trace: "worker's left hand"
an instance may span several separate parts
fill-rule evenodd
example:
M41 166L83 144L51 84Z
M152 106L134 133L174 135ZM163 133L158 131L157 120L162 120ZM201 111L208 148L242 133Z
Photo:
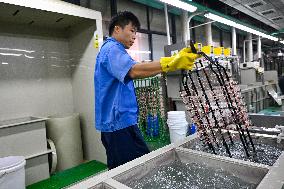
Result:
M200 57L200 55L193 53L192 53L190 48L184 48L177 54L170 57L163 57L160 59L160 63L162 67L163 72L175 71L180 69L187 70L192 70L194 66L194 61L195 63L196 59Z

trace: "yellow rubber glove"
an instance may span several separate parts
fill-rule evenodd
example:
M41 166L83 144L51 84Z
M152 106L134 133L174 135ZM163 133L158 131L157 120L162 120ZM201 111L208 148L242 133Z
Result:
M193 69L195 60L200 57L200 55L192 53L190 48L184 48L177 54L170 57L162 57L160 60L160 62L163 72L167 72L174 71L181 69L187 70L191 70Z

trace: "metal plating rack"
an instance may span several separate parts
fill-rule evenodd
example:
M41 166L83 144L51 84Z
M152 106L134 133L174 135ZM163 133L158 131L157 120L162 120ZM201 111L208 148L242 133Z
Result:
M188 112L193 121L198 125L198 131L200 140L210 148L215 155L216 153L215 147L220 148L222 144L224 146L229 157L232 157L228 143L229 141L233 146L234 142L229 129L235 128L237 131L247 157L255 156L255 147L248 128L252 125L247 114L246 106L242 99L241 92L237 84L228 74L223 66L218 63L217 59L214 60L203 52L197 52L192 42L191 47L192 51L201 55L209 62L205 67L200 59L195 65L195 69L193 71L183 72L183 77L182 82L183 90L179 91Z

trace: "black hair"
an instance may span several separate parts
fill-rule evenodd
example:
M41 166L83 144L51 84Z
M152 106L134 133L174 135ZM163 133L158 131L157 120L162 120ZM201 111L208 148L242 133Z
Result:
M122 11L124 12L119 12L114 16L112 18L110 22L109 29L109 36L111 36L114 30L115 25L116 26L121 26L119 27L123 28L131 22L133 26L137 28L137 30L140 29L140 23L138 19L132 12L128 11Z

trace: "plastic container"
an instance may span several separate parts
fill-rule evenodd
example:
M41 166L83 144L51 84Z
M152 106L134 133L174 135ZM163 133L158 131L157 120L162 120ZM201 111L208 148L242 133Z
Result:
M22 156L7 156L9 157L0 158L0 188L3 189L25 189L25 171L24 167L26 163L26 162L25 158Z
M158 136L159 134L159 117L157 116L153 116L155 115L148 114L147 119L147 125L146 132L147 136L154 137Z
M189 127L187 132L187 136L194 134L196 131L196 126L193 122L190 127Z
M75 113L73 114L61 115L49 116L50 120L47 120L47 137L53 141L55 145L56 149L57 159L57 164L56 171L60 171L74 167L82 163L83 161L83 154L81 134L79 114Z
M183 125L185 126L178 128L179 127L170 128L169 126L170 138L171 143L175 143L181 141L186 138L188 124Z
M186 120L186 116L184 111L172 111L168 112L168 118L167 123L169 128L170 136L171 143L175 143L179 141L182 141L186 137L188 129L188 124Z

